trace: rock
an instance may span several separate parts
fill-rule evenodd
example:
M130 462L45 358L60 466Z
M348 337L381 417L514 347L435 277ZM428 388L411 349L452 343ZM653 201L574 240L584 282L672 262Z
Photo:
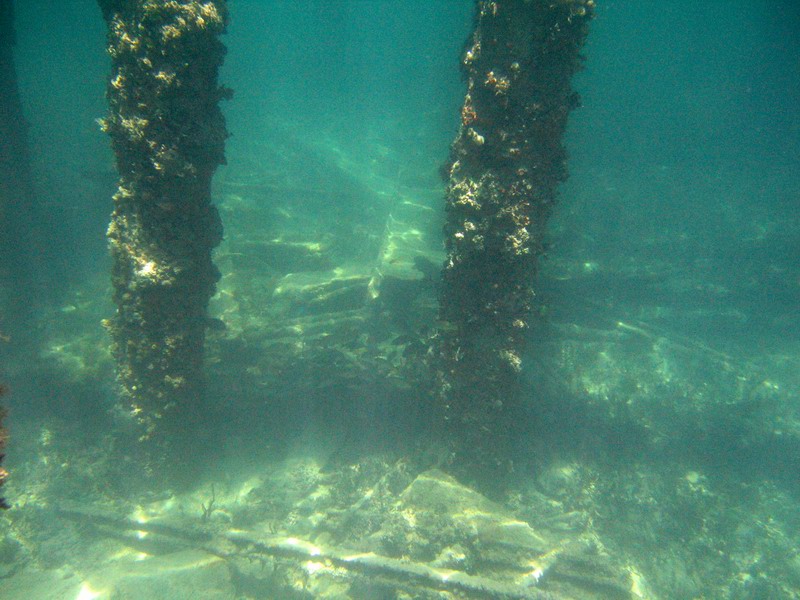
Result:
M453 478L437 470L431 470L420 475L402 492L400 499L402 508L421 517L416 521L421 524L419 534L428 539L442 538L442 531L424 531L425 523L439 523L443 518L447 525L447 530L453 533L454 539L441 539L449 545L478 543L480 547L480 563L514 565L521 561L525 563L546 552L549 543L526 523L511 516L500 506L477 492L461 484ZM433 522L422 515L438 514L439 519ZM468 536L469 539L458 539L458 536Z
M440 471L432 470L421 474L401 493L397 508L401 518L389 519L375 537L393 552L422 561L426 554L434 553L432 564L441 565L523 590L540 590L560 598L588 600L630 600L633 581L629 570L606 553L593 535L569 534L559 538L545 537L527 523L516 518L501 506Z

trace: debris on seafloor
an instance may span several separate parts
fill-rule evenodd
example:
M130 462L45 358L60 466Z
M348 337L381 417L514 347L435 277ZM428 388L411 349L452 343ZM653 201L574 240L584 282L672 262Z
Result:
M368 486L348 509L338 509L333 506L344 495L352 469L316 480L310 467L298 467L308 492L293 505L282 525L253 523L245 530L223 523L249 520L244 516L269 492L251 484L247 493L226 497L245 501L239 506L224 506L225 498L214 495L226 517L187 522L173 501L161 506L164 513L132 518L90 512L80 507L56 509L56 517L77 524L88 542L106 538L129 548L158 572L159 562L188 551L224 560L237 580L247 578L259 581L261 593L291 595L299 587L318 598L369 598L392 589L419 598L450 597L454 598L529 599L632 599L632 572L604 552L595 537L582 532L540 533L493 502L436 469L418 474L399 494L388 494L389 481L399 476L395 468L387 466L380 479ZM106 568L86 579L96 587L105 576L105 587L110 586ZM380 525L363 531L362 518ZM252 567L269 563L270 569Z

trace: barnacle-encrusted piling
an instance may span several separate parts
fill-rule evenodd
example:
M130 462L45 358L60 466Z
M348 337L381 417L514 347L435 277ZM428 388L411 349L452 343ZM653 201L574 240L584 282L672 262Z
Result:
M113 342L119 379L135 414L145 427L143 437L165 444L179 430L190 432L202 412L204 382L203 361L207 306L219 276L210 254L222 238L222 226L216 209L211 202L211 179L216 168L224 162L224 145L227 134L219 103L230 92L218 84L218 72L226 50L220 39L227 23L226 0L191 1L179 0L98 0L109 28L108 49L113 64L107 94L110 110L101 127L110 135L120 178L108 234L113 261L113 282L116 313L107 323Z
M520 415L519 375L532 306L538 258L542 253L544 229L557 195L557 185L567 177L566 155L562 140L569 112L579 104L570 82L581 63L580 52L594 8L593 0L478 0L474 33L468 39L461 63L468 86L461 112L461 128L452 146L447 176L445 241L447 254L441 300L442 339L441 408L455 444L456 469L474 478L495 477L510 466L510 446Z
M2 331L12 316L15 320L26 314L23 304L31 301L31 289L16 292L13 286L26 284L26 264L19 260L19 254L12 258L13 247L21 242L19 231L22 225L19 221L19 215L31 211L34 196L27 141L27 123L24 118L13 58L15 39L13 2L9 0L0 0L0 285L16 293L0 294L0 344L10 340ZM7 471L2 467L7 437L3 422L6 412L4 407L0 404L0 493L8 475ZM0 495L0 510L9 507L4 498ZM6 388L0 383L0 398L5 394Z

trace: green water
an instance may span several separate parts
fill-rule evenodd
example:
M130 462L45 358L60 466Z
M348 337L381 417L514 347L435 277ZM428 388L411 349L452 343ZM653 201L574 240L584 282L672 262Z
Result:
M800 598L800 404L800 343L798 337L800 218L800 12L793 2L599 2L575 85L583 100L567 130L570 178L562 187L537 285L537 318L523 366L526 421L514 448L515 482L511 489L482 495L445 475L448 459L426 445L434 419L427 349L437 318L438 269L441 264L444 187L439 171L458 128L464 90L457 65L474 11L470 1L232 1L221 81L236 93L223 107L231 136L212 190L226 234L213 258L222 275L211 303L206 358L209 397L199 407L207 446L197 455L197 484L175 490L142 467L137 427L119 396L103 320L114 314L105 236L116 179L109 142L94 121L106 112L105 23L93 1L52 2L16 2L16 66L29 135L37 201L21 212L0 259L0 380L9 385L6 499L14 506L0 517L0 598L390 598L533 597L541 588L559 598ZM444 569L469 577L461 587L442 583Z

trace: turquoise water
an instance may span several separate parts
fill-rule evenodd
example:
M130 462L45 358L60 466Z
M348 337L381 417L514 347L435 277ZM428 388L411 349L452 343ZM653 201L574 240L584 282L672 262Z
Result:
M0 380L9 386L8 510L0 522L0 598L183 597L224 598L374 598L535 597L538 587L557 598L800 598L800 485L800 349L797 313L800 306L800 10L794 2L742 0L727 3L600 1L584 51L585 68L573 82L582 99L566 131L570 178L561 188L537 285L537 318L523 366L526 423L514 447L515 485L490 501L440 472L448 462L424 445L434 419L426 349L436 325L444 198L440 169L458 129L465 88L457 65L474 17L470 1L231 1L222 83L235 91L223 107L230 136L212 190L226 233L213 258L222 275L211 304L207 348L208 400L201 406L204 446L196 485L175 491L142 468L136 428L117 390L104 320L113 314L106 234L116 180L112 151L95 120L106 113L105 24L94 2L16 1L16 67L29 134L36 200L12 225L16 243L4 248L0 322ZM455 590L407 570L407 566L449 569L481 579ZM345 562L343 552L376 553L381 567ZM235 534L269 547L231 545ZM144 521L179 528L183 534L145 527ZM292 552L274 545L300 539Z

